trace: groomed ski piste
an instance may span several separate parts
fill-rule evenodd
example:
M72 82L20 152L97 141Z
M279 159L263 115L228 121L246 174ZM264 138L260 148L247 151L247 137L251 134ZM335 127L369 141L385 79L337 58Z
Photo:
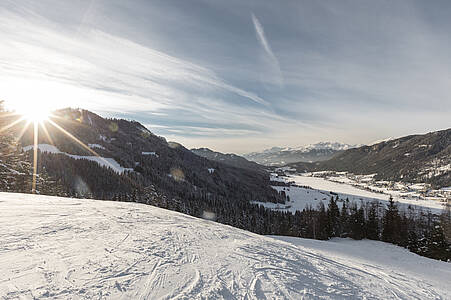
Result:
M375 241L356 241L345 239L322 241L283 237L266 237L209 221L142 204L73 199L17 194L0 193L0 299L451 299L451 264L421 257L397 246Z

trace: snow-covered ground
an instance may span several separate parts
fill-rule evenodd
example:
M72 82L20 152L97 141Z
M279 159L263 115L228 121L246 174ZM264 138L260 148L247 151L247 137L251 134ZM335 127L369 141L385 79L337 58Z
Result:
M88 147L92 149L100 149L105 150L107 149L103 146L99 144L88 144Z
M265 237L227 226L146 205L137 204L0 193L0 299L299 299L451 299L451 264L424 258L396 246L374 241L355 241L339 239L326 242L282 237Z
M52 145L46 144L39 144L38 149L42 152L56 154L61 154L65 155L74 159L84 159L95 162L101 166L110 168L117 173L121 174L127 171L133 171L133 168L125 168L120 165L117 161L112 158L108 158L97 156L84 156L69 154L61 151L56 147ZM23 147L24 152L30 151L34 149L34 144L29 146ZM90 148L94 148L91 146L97 144L91 144Z
M404 193L381 189L380 193L367 190L354 185L355 182L345 177L332 177L334 181L321 177L317 177L306 175L292 175L285 177L272 175L274 181L294 182L297 186L284 187L282 186L273 186L277 191L283 191L290 197L290 201L284 205L271 203L253 202L269 208L278 210L296 212L296 210L302 211L307 205L311 205L315 209L321 200L326 205L332 196L338 195L340 199L347 199L358 204L362 201L366 202L370 202L377 200L383 203L387 203L389 199L390 195L398 202L401 209L406 209L409 205L436 213L440 213L444 206L443 202L418 197L416 193ZM303 186L311 187L305 189ZM342 203L338 203L340 207Z
M335 192L341 195L340 197L349 197L349 200L357 201L364 198L373 200L375 199L384 201L388 201L390 194L394 199L394 200L404 204L420 206L426 208L441 210L443 204L437 201L424 199L420 199L414 195L410 196L406 193L402 194L398 193L391 193L387 191L387 193L381 193L373 192L356 187L349 184L336 182L324 179L325 178L298 175L290 177L290 180L294 180L296 184L309 186L316 189Z

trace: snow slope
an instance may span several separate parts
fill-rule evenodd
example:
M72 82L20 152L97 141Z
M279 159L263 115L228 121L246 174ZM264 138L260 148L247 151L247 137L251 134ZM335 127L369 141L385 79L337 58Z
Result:
M115 159L111 158L106 158L98 156L86 156L74 155L62 152L56 147L52 145L46 144L39 144L38 149L42 152L50 153L55 154L63 154L74 159L84 159L95 162L101 166L110 168L117 173L121 174L127 171L133 171L133 168L125 168L120 165ZM24 152L30 151L34 149L34 145L22 147ZM96 148L94 147L100 148L97 146L103 147L103 146L95 144L90 144L90 148Z
M227 226L150 206L137 204L0 193L0 299L180 299L445 299L451 299L451 264L424 258L392 245L371 241L334 240L327 242L281 237L265 237Z

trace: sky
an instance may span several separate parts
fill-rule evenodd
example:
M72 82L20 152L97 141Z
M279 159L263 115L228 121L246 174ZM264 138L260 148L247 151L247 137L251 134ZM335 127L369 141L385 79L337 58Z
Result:
M336 141L351 144L366 144L382 139L451 128L451 18L451 1L337 1L189 0L136 0L132 1L114 0L1 0L0 8L0 97L12 106L37 102L57 108L70 107L89 109L103 116L138 120L156 134L189 147L205 147L224 152L246 153L276 146L294 147L322 141Z

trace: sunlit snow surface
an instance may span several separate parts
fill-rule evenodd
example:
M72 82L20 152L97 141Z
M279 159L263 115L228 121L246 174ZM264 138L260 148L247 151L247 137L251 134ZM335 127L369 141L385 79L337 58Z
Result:
M0 193L0 299L240 299L451 299L451 264L420 257L396 246L374 241L355 241L339 239L326 242L292 238L278 238L264 237L224 225L145 205L104 201L68 199L29 195Z

